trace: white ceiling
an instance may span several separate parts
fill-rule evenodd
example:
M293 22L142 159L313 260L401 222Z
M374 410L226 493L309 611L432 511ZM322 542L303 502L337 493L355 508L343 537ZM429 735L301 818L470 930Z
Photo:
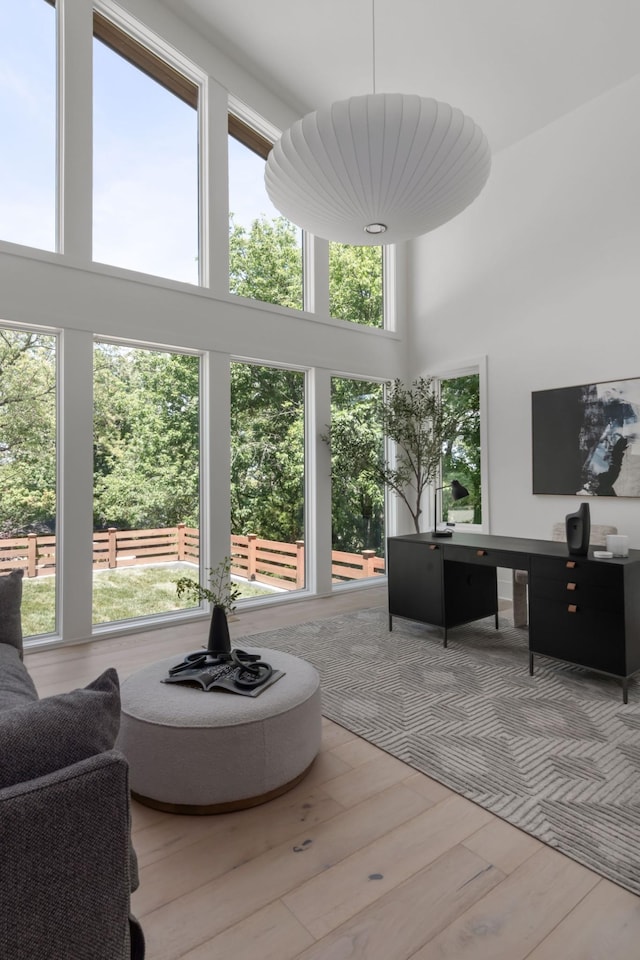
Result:
M375 0L375 52L376 92L414 93L442 100L462 109L484 129L494 153L640 72L640 0ZM372 0L162 0L167 6L198 29L301 114L340 99L373 91Z

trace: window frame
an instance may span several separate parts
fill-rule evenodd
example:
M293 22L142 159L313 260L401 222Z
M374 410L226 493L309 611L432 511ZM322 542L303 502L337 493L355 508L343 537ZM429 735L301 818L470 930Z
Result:
M435 389L440 393L442 381L477 374L479 378L480 443L481 502L482 508L482 524L475 523L465 524L459 529L471 533L490 533L489 504L488 433L487 425L488 421L487 398L487 356L483 355L463 362L456 366L439 369L428 375L433 378ZM436 523L442 522L442 518L430 516L430 528L433 529ZM442 485L442 464L441 462L436 483L438 487ZM433 496L430 496L431 504L430 513L433 509ZM439 501L440 510L442 506L442 497Z

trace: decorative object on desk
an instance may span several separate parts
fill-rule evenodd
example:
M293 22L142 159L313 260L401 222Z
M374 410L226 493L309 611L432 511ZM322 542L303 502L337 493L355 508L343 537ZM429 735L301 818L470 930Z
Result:
M617 535L608 535L606 538L606 549L611 552L612 556L623 558L629 556L629 540L628 536L615 534Z
M198 684L204 691L225 690L234 693L254 697L283 676L283 671L274 671L270 664L262 661L259 656L235 649L215 655L208 651L199 651L187 654L184 660L169 669L169 675L161 681L165 683L175 683Z
M227 616L235 610L235 602L240 595L240 589L234 585L230 575L231 565L231 557L226 557L214 568L208 568L208 586L203 586L186 575L175 581L178 599L184 596L190 597L199 602L206 601L213 604L213 608L209 632L207 650L211 655L230 654L231 647Z
M640 497L640 379L627 379L534 392L532 398L533 494L543 494Z
M588 554L591 527L590 520L590 511L588 503L582 503L577 512L567 515L565 520L567 541L569 554L573 555L584 556Z
M353 474L358 476L364 487L370 483L385 485L398 496L410 512L416 533L421 533L422 500L425 489L438 478L444 444L458 434L458 420L434 388L433 378L419 378L406 385L396 378L381 398L374 414L380 430L378 437L371 428L371 414L362 430L352 418L335 418L321 439L329 445L334 459L349 464ZM381 454L381 439L385 435L395 446L395 459L391 461Z
M442 490L450 486L452 500L457 501L469 495L469 491L456 479L453 479L450 485L447 484L434 488L434 525L432 535L438 537L448 537L452 536L452 528L448 526L438 527L437 519L438 515L437 508L437 493Z

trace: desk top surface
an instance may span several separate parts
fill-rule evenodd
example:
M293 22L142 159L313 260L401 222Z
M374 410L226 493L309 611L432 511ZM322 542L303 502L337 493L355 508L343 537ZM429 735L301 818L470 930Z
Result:
M472 548L517 553L530 556L539 556L581 559L569 554L566 542L499 536L487 534L463 533L455 528L452 537L437 537L431 533L409 534L389 538L389 540L398 540L429 544L438 544L453 555L456 548ZM640 563L640 550L630 550L628 559L617 557L606 559L593 558L593 551L604 547L589 548L588 559L596 563L623 565Z

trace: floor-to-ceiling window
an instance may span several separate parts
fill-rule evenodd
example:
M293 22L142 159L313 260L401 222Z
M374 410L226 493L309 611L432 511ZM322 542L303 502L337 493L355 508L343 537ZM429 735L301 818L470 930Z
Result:
M0 326L0 574L23 568L22 630L25 637L51 633L56 630L57 479L57 337L47 333Z
M198 139L198 87L101 16L95 15L93 64L94 70L93 124L94 136L93 260L195 284L199 278Z
M2 146L0 150L0 239L53 251L56 244L56 15L55 5L44 0L0 0L0 113Z
M93 555L93 621L95 625L158 614L191 605L188 600L177 600L175 580L184 574L199 579L200 503L200 362L199 356L127 346L100 340L94 348L94 532Z
M251 363L233 362L231 368L231 533L232 573L238 577L243 597L289 592L306 586L305 538L305 372Z
M342 377L333 377L331 388L331 423L330 436L331 446L332 516L332 577L335 582L344 582L384 573L385 539L385 488L373 475L371 466L385 457L384 439L377 410L383 395L384 384ZM348 438L348 455L343 447L342 437ZM357 448L357 457L352 455Z

